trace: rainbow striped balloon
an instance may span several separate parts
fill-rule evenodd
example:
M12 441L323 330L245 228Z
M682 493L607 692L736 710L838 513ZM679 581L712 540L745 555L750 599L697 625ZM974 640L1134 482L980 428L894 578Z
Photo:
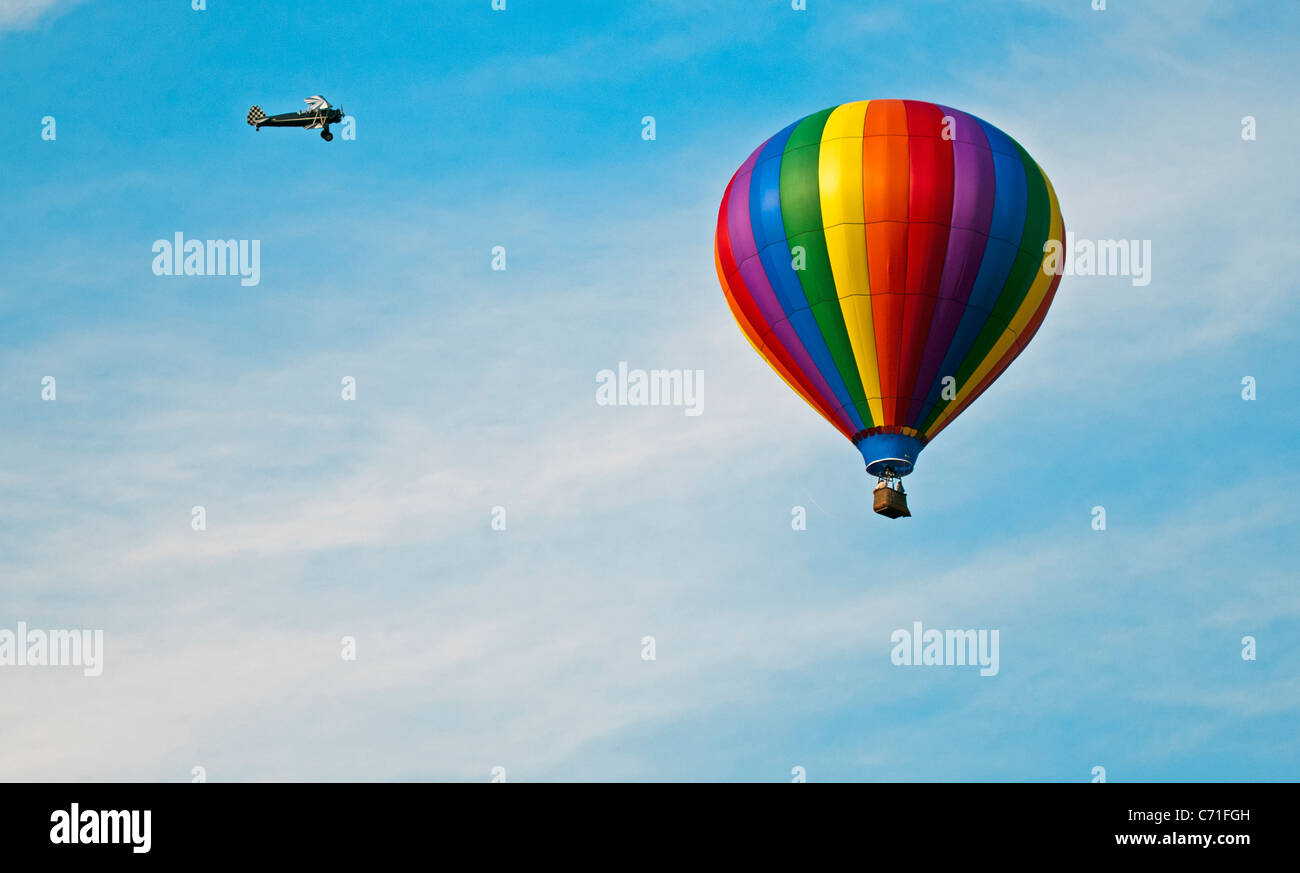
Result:
M1044 269L1046 242L1065 239L1062 218L1050 180L1020 145L988 122L951 108L920 101L887 99L848 103L807 116L766 141L740 166L723 195L715 239L716 268L731 310L751 344L798 394L860 448L870 473L909 474L921 449L999 376L1035 334L1055 294L1060 271Z

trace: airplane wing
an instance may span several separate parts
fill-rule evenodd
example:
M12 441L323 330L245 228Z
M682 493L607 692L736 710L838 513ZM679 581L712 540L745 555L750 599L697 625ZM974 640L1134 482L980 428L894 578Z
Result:
M317 117L313 115L304 113L286 113L267 117L264 113L254 113L250 111L248 123L256 127L300 127L309 128L317 125Z
M326 110L331 109L330 105L326 99L319 95L314 95L304 99L309 111Z

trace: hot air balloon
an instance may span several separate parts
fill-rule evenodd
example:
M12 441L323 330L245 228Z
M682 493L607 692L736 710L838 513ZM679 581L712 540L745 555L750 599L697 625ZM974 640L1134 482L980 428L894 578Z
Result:
M716 267L730 310L750 343L792 389L857 446L876 485L874 511L892 517L909 514L900 478L912 473L920 451L994 382L1037 332L1061 278L1053 257L1045 268L1045 244L1065 239L1062 218L1050 180L1020 145L996 127L968 113L922 101L887 99L846 103L799 119L758 147L734 174L722 198L715 238Z

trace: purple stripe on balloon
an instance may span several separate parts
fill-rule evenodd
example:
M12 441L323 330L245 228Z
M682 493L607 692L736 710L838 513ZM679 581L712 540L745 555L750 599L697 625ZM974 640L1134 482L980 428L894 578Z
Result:
M733 256L751 296L769 326L774 325L785 318L785 313L757 255L757 248L752 226L749 204L753 167L762 146L745 161L738 173L729 199L727 221Z
M748 201L753 168L762 149L767 141L751 154L741 166L732 185L727 218L729 236L735 262L738 266L758 252L749 219Z
M954 119L953 163L954 171L953 207L950 233L936 306L906 420L910 426L915 426L925 400L942 374L938 373L964 312L987 245L995 195L995 174L992 154L982 127L977 120L963 112L940 106L943 112Z
M841 408L838 400L789 322L766 274L758 254L750 220L749 195L753 168L766 142L755 150L738 171L729 200L727 220L728 233L733 255L746 289L760 311L769 329L761 335L765 344L782 346L802 374L811 384L826 407L835 411L836 419L852 432L856 427Z

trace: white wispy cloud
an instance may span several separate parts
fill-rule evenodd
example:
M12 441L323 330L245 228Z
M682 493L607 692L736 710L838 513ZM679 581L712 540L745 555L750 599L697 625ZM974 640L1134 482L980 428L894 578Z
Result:
M38 21L56 14L60 14L85 0L0 0L0 31L30 27Z

